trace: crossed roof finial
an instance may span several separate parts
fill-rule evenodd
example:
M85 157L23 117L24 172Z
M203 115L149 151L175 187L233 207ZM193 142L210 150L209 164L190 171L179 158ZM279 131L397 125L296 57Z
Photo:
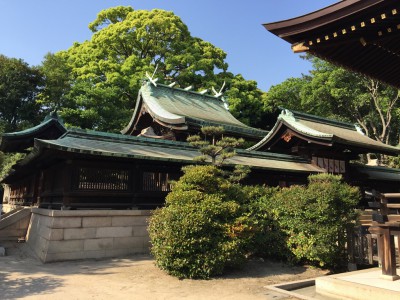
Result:
M146 72L146 76L152 84L156 87L157 87L156 81L157 82L159 78L154 78L154 76L157 70L158 66L158 64L157 64L153 73L152 76L149 75L147 71Z
M212 91L214 92L214 96L217 98L223 95L223 92L222 92L225 86L225 81L224 81L222 86L220 90L219 91L219 92L216 91L214 87L212 87Z

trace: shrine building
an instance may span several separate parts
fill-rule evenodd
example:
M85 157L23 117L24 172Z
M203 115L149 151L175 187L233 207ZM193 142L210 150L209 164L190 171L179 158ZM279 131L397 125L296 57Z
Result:
M309 174L326 173L341 174L348 183L364 190L373 188L390 192L400 192L400 170L381 166L367 166L356 162L362 154L400 155L400 148L384 144L368 137L355 125L283 109L271 131L249 127L232 116L220 94L212 96L205 91L197 92L149 80L144 82L139 92L132 118L120 134L67 128L56 113L51 114L39 125L19 132L5 133L1 136L0 151L27 153L26 157L13 166L11 171L2 181L6 186L2 204L12 207L32 207L29 211L27 241L43 262L72 259L106 257L148 252L149 246L146 221L152 210L163 205L165 198L171 187L170 182L179 178L183 166L192 164L200 152L185 141L189 135L198 134L202 126L223 126L225 135L244 139L254 144L249 149L236 149L237 155L227 160L222 167L229 169L238 164L250 166L251 173L244 183L274 186L289 186L295 184L306 184ZM393 0L347 0L301 17L264 25L269 31L289 42L295 52L303 51L400 88L400 49L398 42L400 31L400 4Z
M93 209L97 208L122 209L152 209L163 205L165 196L170 190L170 181L180 178L182 166L192 164L195 157L199 156L199 150L182 141L191 134L198 134L202 126L223 126L226 135L243 138L256 144L246 150L237 148L237 155L226 162L226 169L240 163L253 169L245 184L264 184L274 186L289 186L295 184L306 184L308 175L324 172L343 175L347 182L365 188L390 187L397 190L391 183L399 178L397 170L383 167L365 166L351 162L358 159L360 154L373 153L396 155L400 153L400 149L374 140L368 137L355 125L283 109L271 131L252 128L235 119L224 106L224 101L217 97L146 81L140 90L137 103L130 122L120 134L78 129L67 129L57 114L50 115L39 125L23 131L3 134L0 145L0 150L4 152L27 152L27 156L15 165L3 181L9 188L4 200L13 206L30 205L50 209Z

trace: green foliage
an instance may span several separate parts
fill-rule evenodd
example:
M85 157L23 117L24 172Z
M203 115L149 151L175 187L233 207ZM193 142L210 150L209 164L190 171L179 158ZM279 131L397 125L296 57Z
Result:
M400 168L400 156L395 156L397 157L388 157L388 166L392 168Z
M191 35L187 27L178 16L171 12L155 9L150 11L134 9L128 6L118 6L101 11L95 20L88 25L93 34L91 39L82 43L76 43L68 50L46 55L42 68L47 84L37 100L47 110L60 107L59 112L66 124L78 127L117 132L127 124L139 90L146 72L152 74L156 68L154 76L164 83L177 82L180 87L193 86L195 90L216 88L221 87L226 81L226 93L231 106L231 112L246 124L258 126L262 123L262 103L265 93L258 89L255 81L247 81L241 76L227 72L226 53L210 43Z
M245 80L242 75L238 74L227 80L227 90L225 95L229 103L229 109L233 116L234 116L242 122L250 126L258 128L266 128L267 111L265 110L264 106L267 100L267 93L264 92L257 87L257 82L253 80Z
M345 244L346 242L346 227L350 224L355 221L357 215L355 209L360 199L360 194L358 188L350 186L343 182L340 176L325 174L319 174L309 176L309 183L307 187L299 186L293 186L289 188L285 188L276 193L273 201L277 207L274 208L275 218L279 223L280 228L287 236L286 242L288 251L293 255L294 261L307 262L321 266L335 268L343 265L346 260Z
M41 87L42 79L40 72L36 68L32 68L22 60L8 57L0 55L0 127L6 132L10 132L23 129L27 127L31 126L41 120L41 114L40 107L35 101L35 97Z
M359 189L343 183L340 176L322 174L309 176L309 186L294 186L284 189L261 186L242 186L230 178L226 173L215 166L185 166L184 174L178 182L174 183L172 191L167 197L165 208L156 210L150 221L149 230L153 246L152 250L158 266L170 274L182 278L208 278L222 273L227 266L238 265L249 255L283 259L298 263L309 263L323 267L336 268L342 267L347 260L345 247L347 227L355 223L357 215L355 208L360 199Z
M288 109L300 111L309 112L310 111L304 111L304 108L302 104L303 93L302 91L307 83L307 78L290 78L277 85L271 87L267 94L267 99L264 103L265 107L264 108L266 111L273 112L279 107L284 107Z
M184 86L192 85L199 89L207 81L214 81L214 71L226 70L225 53L211 44L191 36L187 27L180 18L171 12L155 9L151 11L141 10L135 10L130 7L119 6L101 11L93 22L89 26L93 33L92 39L81 43L76 43L68 50L57 53L53 56L46 56L44 63L44 68L47 75L49 87L43 94L44 100L60 101L49 96L56 94L62 95L65 99L60 113L66 123L82 127L108 131L119 131L128 121L135 103L140 86L146 72L152 74L157 65L156 76L166 82L175 81ZM64 74L64 79L57 82L51 79L58 78L58 74ZM69 70L68 74L63 72Z
M287 235L281 230L280 225L273 212L275 207L274 196L280 189L276 187L256 186L242 186L243 192L246 196L246 201L242 204L244 211L243 216L248 219L247 223L250 228L252 228L252 235L249 235L247 243L248 247L248 253L257 256L279 259L286 259L290 254L287 249L285 241Z
M205 279L222 273L226 267L240 264L245 258L247 243L252 233L248 221L248 217L244 216L241 204L245 202L245 195L239 185L232 182L226 178L225 173L216 167L208 165L209 166L191 166L183 168L184 174L173 186L172 190L166 198L166 207L156 210L150 220L149 231L153 247L152 252L155 257L158 266L170 274L182 278L201 278Z
M6 154L2 152L0 152L0 180L6 176L10 171L13 165L25 157L26 154L20 153L13 153L15 154L8 153ZM0 195L4 186L0 185Z
M227 159L234 156L236 154L234 149L244 143L244 141L242 138L238 139L230 137L226 137L218 138L224 134L224 128L221 126L206 126L201 128L201 132L206 138L204 139L198 135L190 136L186 139L192 146L197 147L202 155L196 158L197 161L203 162L207 160L207 158L211 158L212 164L221 166L220 165ZM209 137L211 141L207 141L207 137Z
M0 179L4 177L10 171L12 166L20 160L24 158L27 155L23 153L8 153L6 154L2 152L0 152Z
M60 55L56 55L49 53L45 55L44 60L40 68L41 73L43 74L45 83L44 87L37 96L36 99L37 103L41 105L47 112L59 110L61 108L66 108L71 105L71 101L68 96L71 84L70 79L71 70L68 66L66 60Z

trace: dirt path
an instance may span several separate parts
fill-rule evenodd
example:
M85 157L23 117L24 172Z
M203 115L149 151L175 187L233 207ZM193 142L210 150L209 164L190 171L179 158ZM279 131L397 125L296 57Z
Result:
M246 264L243 269L232 271L220 278L209 280L180 280L166 274L155 266L152 258L148 256L134 256L116 259L92 260L43 264L35 259L25 244L7 244L7 256L0 258L0 299L82 299L144 299L148 300L159 299L238 299L242 300L273 299L290 299L285 296L269 291L265 286L278 283L317 277L323 275L324 271L302 267L292 267L277 263L259 260L253 260Z

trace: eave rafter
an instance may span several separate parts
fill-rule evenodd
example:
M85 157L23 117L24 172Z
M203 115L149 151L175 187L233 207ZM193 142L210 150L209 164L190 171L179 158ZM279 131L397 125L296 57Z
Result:
M371 17L365 18L364 20L352 23L349 23L341 28L337 28L336 30L327 32L322 34L322 33L308 39L292 44L291 48L294 53L297 53L311 51L315 48L325 47L329 47L330 41L334 40L336 45L341 42L341 40L349 41L354 40L358 40L362 46L372 45L380 48L394 55L400 56L400 51L397 49L392 49L385 46L380 43L381 40L391 35L400 33L400 22L393 24L394 17L397 17L400 12L400 6L398 6L378 13ZM353 34L354 38L350 38Z

